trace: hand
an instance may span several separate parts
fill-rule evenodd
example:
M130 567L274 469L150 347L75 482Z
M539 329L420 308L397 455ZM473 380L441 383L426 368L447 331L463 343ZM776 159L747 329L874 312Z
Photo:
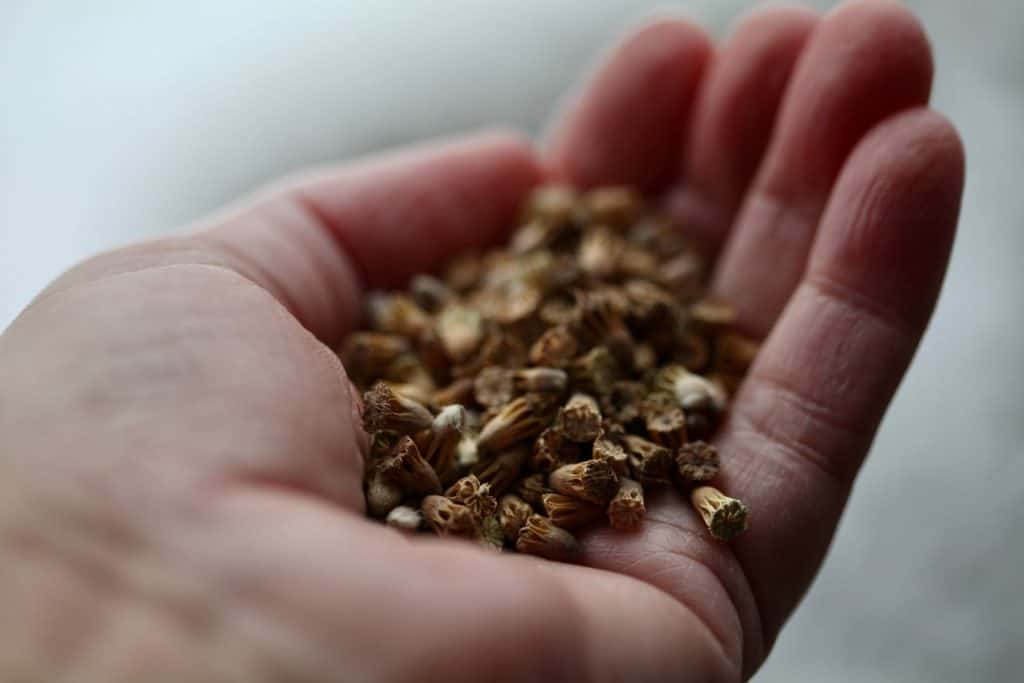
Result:
M798 9L769 9L753 13L717 48L688 23L666 19L649 24L621 43L562 113L541 159L515 134L493 133L388 155L291 181L190 233L98 256L66 274L40 295L0 339L0 591L4 606L0 675L5 680L306 680L736 680L755 671L821 562L859 465L931 314L953 239L963 181L963 152L952 126L926 107L932 71L928 45L917 22L896 4L860 1L822 17ZM588 568L490 554L466 543L404 536L362 518L360 435L353 392L331 348L354 326L364 288L396 286L413 273L436 268L453 250L500 240L528 189L547 175L587 185L628 182L660 197L717 259L712 289L739 306L743 327L766 342L717 439L725 460L723 488L746 500L753 512L751 531L729 546L709 540L693 510L674 492L651 500L643 531L632 536L598 528L583 537Z

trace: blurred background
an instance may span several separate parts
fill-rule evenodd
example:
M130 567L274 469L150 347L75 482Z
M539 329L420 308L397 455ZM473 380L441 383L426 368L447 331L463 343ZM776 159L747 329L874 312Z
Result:
M235 0L179 2L0 0L0 330L60 271L95 251L175 229L269 180L303 166L346 158L385 146L499 122L539 131L553 105L590 59L628 23L665 7L638 0L387 0L339 1ZM879 435L820 576L756 680L762 683L801 681L1008 681L1024 676L1024 549L1015 534L1024 528L1024 310L1021 259L1024 254L1024 196L1017 173L1024 155L1024 6L1016 0L922 0L911 3L932 35L938 67L934 103L959 126L968 150L968 183L960 234L935 320ZM718 35L753 1L690 0L668 9L690 14Z

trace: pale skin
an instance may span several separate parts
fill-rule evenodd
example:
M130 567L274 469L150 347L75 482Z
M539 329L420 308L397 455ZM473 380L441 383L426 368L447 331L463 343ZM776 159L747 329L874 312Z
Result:
M685 20L657 19L632 32L596 67L555 118L542 145L511 132L490 132L419 146L292 179L184 234L95 256L52 283L0 338L0 679L23 681L632 680L735 681L755 672L816 572L875 430L928 322L944 273L957 221L964 171L963 149L950 123L927 107L933 63L919 22L897 4L873 1L848 4L826 15L786 7L756 10L717 45ZM580 184L630 183L659 198L717 259L711 288L738 305L743 327L765 343L716 440L725 463L721 487L751 506L751 529L730 546L710 540L693 509L673 491L651 497L644 529L634 535L600 528L583 536L587 566L561 565L424 537L410 539L364 519L356 400L332 348L355 326L366 289L401 285L411 274L435 269L453 250L502 240L529 188L550 177Z

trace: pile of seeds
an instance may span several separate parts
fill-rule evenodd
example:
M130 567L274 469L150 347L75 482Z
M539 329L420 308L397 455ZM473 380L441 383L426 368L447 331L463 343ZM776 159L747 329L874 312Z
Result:
M417 275L405 293L373 293L368 304L368 330L351 334L340 351L351 380L364 392L363 427L371 437L365 484L367 512L397 528L473 538L487 547L506 548L568 562L578 558L580 550L572 531L606 518L615 529L635 530L643 524L645 489L673 484L688 495L713 536L726 541L746 529L747 507L707 484L719 471L719 454L708 442L758 346L730 329L735 314L727 306L704 298L704 265L696 250L666 218L648 212L640 198L627 188L600 188L581 195L566 187L548 186L535 190L523 212L521 224L506 248L457 257L440 277Z

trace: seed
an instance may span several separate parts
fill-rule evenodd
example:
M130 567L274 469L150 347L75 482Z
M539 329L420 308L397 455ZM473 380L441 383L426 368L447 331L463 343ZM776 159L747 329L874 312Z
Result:
M432 395L432 405L439 406L453 404L465 405L474 399L474 380L468 377L464 377L455 380L444 388L436 390Z
M489 407L500 406L509 402L513 395L513 383L511 375L503 367L495 366L487 366L480 371L473 383L475 401L481 405Z
M542 495L542 503L546 513L553 523L562 528L572 530L589 524L603 516L604 510L601 506L557 493L550 493Z
M497 414L484 425L477 442L477 447L481 450L495 452L507 447L516 442L539 434L547 424L548 418L543 409L543 404L532 397L537 395L526 395L515 399L501 407Z
M624 227L635 221L643 208L641 199L632 189L625 187L606 187L595 189L588 193L584 199L585 205L593 222L620 227Z
M564 367L576 354L578 347L578 343L572 332L565 326L556 326L549 329L534 343L529 352L529 361L536 365L556 367Z
M536 509L540 510L543 506L542 497L544 494L554 492L547 485L548 476L542 473L538 473L523 478L516 488L516 493L518 497L525 501Z
M723 332L715 338L715 359L714 366L718 371L739 375L745 374L759 351L759 343L752 339L734 332Z
M358 332L350 335L345 342L339 354L343 363L353 380L364 385L384 374L395 360L411 348L408 340L400 336L370 332Z
M482 483L475 475L471 474L456 481L445 493L446 497L469 508L476 518L480 521L496 513L498 502L490 493L490 484Z
M632 477L645 485L660 485L670 483L673 466L672 454L670 450L636 435L629 435L623 437L624 448L629 454L629 463Z
M501 495L511 487L519 477L523 466L528 456L529 452L527 447L517 447L506 451L486 462L480 463L473 468L473 472L481 482L489 485L489 489L496 495Z
M556 492L600 505L606 504L614 495L618 488L618 478L610 462L603 460L593 459L588 461L562 466L548 476L548 484Z
M498 513L499 520L504 536L509 542L514 543L518 537L519 531L525 524L527 520L534 512L530 504L513 494L506 494L500 499Z
M608 433L607 427L603 427L601 433L595 441L592 450L594 458L609 462L616 474L621 477L629 474L629 455L620 443L622 434L612 435Z
M601 413L596 400L592 397L583 393L575 393L560 410L557 419L557 429L570 440L580 443L594 442L601 428Z
M695 441L681 446L676 453L676 463L679 476L683 481L696 482L703 482L708 481L716 477L719 471L719 458L717 450L714 446L702 441Z
M719 540L731 540L747 529L749 512L747 506L737 499L730 498L712 486L702 486L693 490L691 494L691 502L702 518L712 535Z
M390 480L382 474L378 468L373 468L370 473L367 480L365 497L369 514L375 517L383 517L400 504L403 497L402 489L395 482Z
M379 468L382 475L386 478L394 482L405 492L422 495L440 493L441 487L437 474L428 462L424 459L412 438L407 435L400 439L393 455L379 462Z
M568 439L561 430L549 427L538 436L529 462L532 469L538 472L550 472L563 465L575 462L579 459L580 453L579 445Z
M389 333L406 337L417 338L430 324L430 317L411 297L401 294L378 294L370 295L367 308L369 323L372 328L378 332Z
M484 338L483 320L479 310L458 304L448 304L438 316L436 326L436 333L448 356L455 362L465 361L480 345Z
M566 562L574 562L578 560L582 552L577 540L567 531L558 527L550 520L539 515L531 515L520 530L516 544L517 551L535 555L552 560Z
M579 389L597 396L605 396L610 392L614 383L619 377L619 365L606 346L597 346L589 352L573 361L568 368L570 376Z
M394 390L386 382L378 382L363 396L364 408L363 419L365 431L372 433L378 430L390 430L405 434L417 432L430 426L433 421L433 416L421 403L403 396Z
M610 525L616 529L626 531L634 531L640 527L645 513L643 490L641 484L631 479L621 477L618 490L608 506L608 514Z
M449 286L441 280L431 275L421 274L413 277L409 286L412 297L423 310L431 314L436 313L455 298L455 294Z
M641 407L646 430L652 441L667 448L674 449L682 445L686 440L686 423L683 411L673 395L665 392L654 392L645 399Z
M724 328L734 323L736 319L736 310L725 304L709 299L705 299L694 304L690 308L691 321L705 330L716 331Z
M426 521L437 534L442 536L453 535L471 535L475 533L476 527L472 513L469 508L440 495L425 496L421 504L421 511Z
M510 374L514 391L523 392L554 393L559 394L565 390L568 381L568 377L565 371L557 368L543 367L536 367L517 370Z

